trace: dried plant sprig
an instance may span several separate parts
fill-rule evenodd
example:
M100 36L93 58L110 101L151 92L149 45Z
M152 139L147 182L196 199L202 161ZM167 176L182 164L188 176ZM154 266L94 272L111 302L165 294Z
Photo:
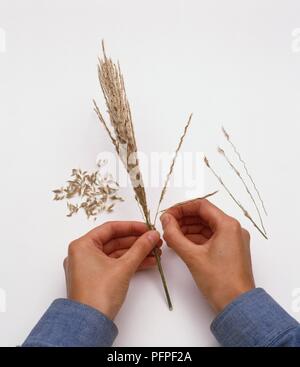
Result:
M176 149L167 175L166 178L159 200L154 220L154 225L155 225L160 208L162 202L166 193L168 183L172 174L175 164L177 157L186 135L192 119L192 113L189 117L184 129L182 136L180 138L178 145Z
M164 289L167 302L169 310L172 311L173 309L173 307L170 295L168 290L167 283L164 273L159 252L157 248L156 247L153 251L157 264L158 268L161 278ZM154 230L154 227L153 228Z
M222 131L227 141L228 141L232 148L235 153L242 164L246 173L252 184L257 194L260 201L265 214L268 215L265 205L260 193L255 182L248 169L246 163L243 159L240 153L235 145L232 141L229 134L228 133L225 129L226 128L222 127Z
M161 213L165 212L171 208L177 207L191 202L199 200L203 200L213 196L218 193L218 190L201 197L191 199L181 202L177 203L170 207L162 210L159 212Z
M138 160L137 152L137 148L130 107L126 93L123 76L119 65L114 64L112 60L106 56L104 43L102 41L103 59L99 58L98 71L98 78L106 103L113 133L109 128L98 107L94 100L94 108L100 121L104 126L124 166L128 173L135 193L135 197L143 212L146 223L149 225L151 224L150 215L148 208L144 186Z
M69 212L66 216L70 217L75 214L80 210L83 210L88 218L92 218L96 219L102 212L110 213L112 212L117 202L124 201L123 198L118 195L119 186L117 182L113 180L112 176L109 174L102 175L99 169L90 173L89 173L80 169L73 169L70 178L67 182L66 186L62 187L59 189L53 190L54 196L54 200L66 200ZM77 199L77 204L72 202Z
M104 119L94 99L93 101L94 107L94 111L95 111L99 119L102 123L110 138L118 153L118 151L117 144L115 139L112 134L112 133L108 127L105 120Z
M261 234L265 239L269 239L268 238L261 228L256 223L253 219L249 213L243 206L235 197L228 188L225 184L222 179L216 172L212 167L209 162L207 158L208 157L204 157L204 161L206 165L217 179L221 185L226 191L230 196L234 202L235 202L242 211L246 218L248 218L254 226Z
M117 153L125 168L130 178L133 189L135 194L135 198L142 213L145 221L150 229L155 229L152 224L145 191L137 153L138 152L132 118L129 102L127 98L123 76L119 65L114 64L112 60L106 56L104 42L102 41L103 58L98 58L98 78L104 96L112 130L108 126L99 109L94 100L94 108L100 121L104 126L115 148ZM166 281L164 274L158 249L156 247L153 251L156 259L166 297L169 309L172 310L172 305Z
M260 220L261 226L265 234L267 234L262 217L261 213L255 199L252 194L247 184L243 178L241 174L236 167L231 161L226 154L224 150L220 147L218 147L218 150L219 154L223 156L228 164L238 177L242 183L245 189L252 201L255 207Z

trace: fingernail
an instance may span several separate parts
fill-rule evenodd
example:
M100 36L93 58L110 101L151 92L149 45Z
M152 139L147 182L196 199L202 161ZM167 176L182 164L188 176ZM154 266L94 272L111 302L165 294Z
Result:
M167 214L163 214L160 218L162 225L165 226L169 223L170 219L170 216Z
M152 243L154 243L158 242L159 238L160 237L158 232L156 231L149 231L149 233L147 235L148 240Z

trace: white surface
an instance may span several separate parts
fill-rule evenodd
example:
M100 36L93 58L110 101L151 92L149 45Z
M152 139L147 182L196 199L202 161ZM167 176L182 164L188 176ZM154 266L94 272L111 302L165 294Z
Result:
M69 220L65 216L65 205L52 202L51 190L64 182L73 167L94 168L95 156L103 150L113 150L92 109L92 98L102 101L96 74L96 60L102 37L106 40L107 52L121 62L132 107L139 145L145 152L173 150L188 114L194 112L193 124L184 146L185 151L205 151L227 181L235 185L235 178L215 152L216 145L223 141L219 126L225 125L244 154L262 192L269 210L268 225L270 239L267 243L252 228L223 191L212 200L237 218L252 232L252 252L257 284L264 287L290 312L300 321L300 314L292 310L293 290L300 287L299 266L300 250L299 235L299 188L300 54L293 42L292 31L300 26L299 1L247 0L166 1L38 0L0 0L0 27L6 38L0 56L0 136L1 198L0 287L6 291L7 311L0 314L0 346L19 345L53 299L65 295L62 263L69 242L95 225L82 216ZM133 281L126 303L116 321L120 330L115 346L209 346L217 345L209 330L213 314L198 291L185 267L172 252L166 249L163 261L175 309L171 313L166 308L158 274L154 272L139 274ZM128 190L128 199L116 214L103 219L140 219ZM213 190L219 185L205 170L205 188L199 195ZM183 187L174 197L167 196L165 205L184 197L186 191ZM151 206L155 209L158 192L150 188ZM237 192L244 201L245 195L238 185ZM202 170L200 160L194 170Z

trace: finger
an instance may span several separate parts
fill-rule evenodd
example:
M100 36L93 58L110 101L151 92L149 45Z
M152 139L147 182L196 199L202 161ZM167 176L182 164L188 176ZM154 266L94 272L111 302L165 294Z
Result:
M160 239L160 234L156 231L152 230L145 233L141 236L139 238L131 247L122 257L124 263L131 272L135 272L138 268L142 262L150 253L153 249L158 244Z
M200 220L201 219L210 226L211 229L216 230L217 226L221 224L223 220L228 216L218 208L207 200L205 199L200 199L193 201L180 205L176 206L172 208L168 209L166 213L173 215L177 220L186 216L200 216Z
M180 226L182 233L186 235L189 234L200 234L207 239L209 239L212 235L212 231L207 227L202 224L193 224L191 225L186 225Z
M66 257L63 262L63 266L66 273L67 272L68 266L68 257Z
M250 243L250 234L247 230L243 228L242 231L242 236L245 244L249 245Z
M181 218L177 220L179 224L181 227L185 225L201 224L205 227L209 229L210 229L206 222L200 218L199 214L198 216L186 216Z
M137 270L140 271L140 270L144 270L152 268L155 268L157 265L156 258L154 256L150 256L145 258Z
M66 288L67 298L69 295L69 270L68 272L69 268L69 264L68 257L66 257L63 262L64 271L65 273Z
M110 254L109 253L109 257L114 258L119 258L123 256L123 255L127 253L128 249L120 249L115 251ZM150 258L148 257L153 257L153 254L151 253L149 253L145 259ZM159 248L158 250L158 254L161 255L162 252Z
M209 226L213 231L217 229L218 227L222 225L223 221L229 217L225 213L210 202L208 200L204 199L205 200L200 200L198 211L200 218L202 218Z
M198 214L197 216L185 216L178 219L177 220L180 226L182 225L193 224L198 224L200 223L204 225L208 225L203 221L201 221L201 219Z
M83 237L89 238L102 245L106 243L110 240L114 238L129 236L139 236L148 231L148 227L145 223L134 221L110 221L112 222L107 222L98 227L95 228L89 232Z
M188 239L182 232L180 227L175 217L168 213L164 213L161 217L162 226L164 231L164 236L163 236L167 243L169 247L173 248L178 255L185 260L186 253L190 251L194 248L195 244Z
M170 208L165 212L172 215L178 220L185 217L199 217L198 210L200 200L194 200L196 201L187 202L183 204L177 205Z
M206 243L207 243L208 239L204 236L200 234L190 234L186 235L186 237L187 238L194 243L198 245L202 245Z
M129 237L125 237L115 238L107 242L103 247L103 252L107 254L108 255L118 250L127 249L132 246L132 244L136 241L138 237L136 236L127 236Z
M130 248L139 237L140 236L129 236L127 237L122 237L113 239L106 243L103 247L103 252L108 255L117 250ZM162 246L162 240L160 240L157 246L160 247Z

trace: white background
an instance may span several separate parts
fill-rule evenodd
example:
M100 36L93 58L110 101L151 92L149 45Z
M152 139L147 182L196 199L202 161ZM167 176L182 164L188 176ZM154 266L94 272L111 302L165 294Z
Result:
M80 215L71 219L65 217L65 204L52 202L51 190L63 184L73 166L93 170L98 152L114 151L92 108L92 97L103 106L96 73L96 65L101 39L105 39L108 53L121 62L132 107L139 147L146 153L173 150L189 113L194 112L193 124L183 147L183 151L205 152L245 205L250 205L246 195L233 174L217 154L215 148L220 142L230 152L220 133L220 128L223 123L243 153L263 195L269 212L267 223L270 239L268 243L257 234L222 190L212 201L237 218L252 232L252 253L257 285L264 287L300 322L300 314L293 306L293 290L300 287L299 195L300 179L298 162L300 151L299 137L300 109L300 53L292 35L293 30L300 27L300 1L248 0L207 0L129 1L75 0L0 0L0 28L5 31L6 52L0 52L0 209L0 287L6 291L7 311L0 314L0 346L14 346L21 343L53 299L66 296L62 264L69 242L96 225ZM133 281L125 304L115 322L120 330L115 346L211 346L218 345L208 329L214 315L196 288L188 272L172 251L166 248L163 261L175 310L170 313L165 304L158 274L154 271L138 274ZM110 219L141 219L129 188L125 193L127 200L113 215L99 218L97 224ZM193 169L205 173L204 185L198 196L218 188L218 184L198 160ZM172 195L171 189L164 206L185 198L186 189L182 188ZM148 188L152 210L157 206L158 190Z

